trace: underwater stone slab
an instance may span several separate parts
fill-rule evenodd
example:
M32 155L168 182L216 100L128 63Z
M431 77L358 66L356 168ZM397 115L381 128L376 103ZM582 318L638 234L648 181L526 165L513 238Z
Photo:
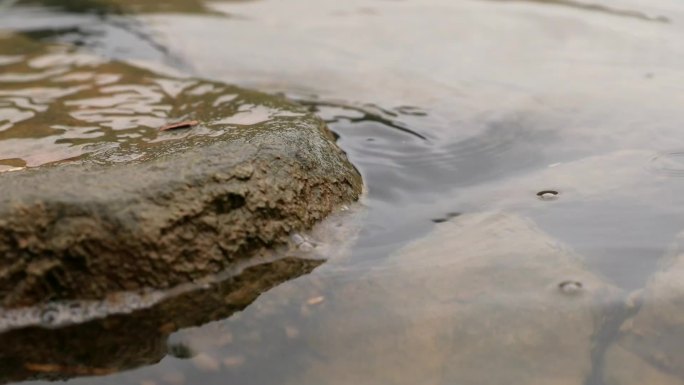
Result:
M17 112L0 134L0 149L16 152L13 171L0 173L0 306L9 307L26 306L57 299L99 299L118 291L167 288L230 268L263 250L285 243L290 232L305 230L343 204L356 200L361 192L361 179L323 122L304 107L280 98L209 81L158 74L123 63L110 62L57 46L17 45L17 39L0 36L0 46L29 47L24 57L2 65L0 102L30 97L40 84L43 97L32 99L32 103L12 104ZM159 132L163 124L190 120L198 122L190 128ZM30 145L40 144L37 154Z
M620 328L617 341L608 348L605 359L604 382L607 385L657 384L668 385L679 385L684 384L684 320L684 234L680 234L671 247L669 252L660 263L660 269L649 280L645 288L633 294L630 301L633 312L632 316L625 319Z
M436 226L432 233L404 248L378 269L369 269L367 274L328 298L313 331L307 331L308 349L314 353L313 362L304 373L289 383L364 384L424 384L513 385L546 384L583 385L593 374L594 338L600 331L613 306L621 303L619 290L585 268L580 257L536 227L531 221L514 214L490 212L463 215ZM579 282L581 287L560 285L565 282Z

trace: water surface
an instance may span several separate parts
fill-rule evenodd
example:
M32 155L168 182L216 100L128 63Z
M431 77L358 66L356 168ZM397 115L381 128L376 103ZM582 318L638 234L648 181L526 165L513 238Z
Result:
M311 273L267 291L241 313L170 335L171 353L117 374L71 379L70 383L213 384L232 382L244 384L319 383L405 384L500 383L491 373L510 374L505 383L630 384L613 362L617 345L633 352L626 320L639 309L633 300L640 289L661 287L652 280L680 254L672 243L684 228L684 136L681 132L684 85L684 4L674 0L554 1L416 0L310 0L219 2L174 1L158 6L105 0L88 2L19 1L1 10L0 28L27 41L20 46L59 44L107 63L120 59L159 71L171 67L176 73L283 94L300 101L325 119L340 137L339 143L362 173L368 189L357 241L349 253L332 257ZM644 331L646 351L637 353L633 366L653 375L641 383L682 383L681 349L667 347L665 341L681 341L683 324L639 317L643 330L666 324L655 344ZM0 118L0 168L24 167L29 144L9 143L34 130L21 127L22 115L16 111ZM666 294L648 289L643 299L677 320L678 286L664 285ZM70 131L71 142L48 137L45 148L79 152L73 141L87 141L87 131ZM13 62L17 45L0 46L1 66L27 66L27 60ZM581 282L584 297L569 296L559 284ZM418 247L436 252L425 256L409 244L431 233ZM558 191L556 199L539 199L537 192ZM45 78L26 80L44 88ZM525 360L537 357L538 367ZM78 328L69 337L79 339Z

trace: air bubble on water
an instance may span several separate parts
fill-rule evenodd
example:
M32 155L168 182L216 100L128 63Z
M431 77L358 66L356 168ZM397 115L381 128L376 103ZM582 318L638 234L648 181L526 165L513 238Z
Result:
M61 316L59 309L51 306L48 306L41 310L40 317L41 323L45 326L51 326L54 324L59 323Z
M582 283L578 281L574 281L568 280L570 281L565 281L561 282L558 286L561 292L565 294L573 295L577 294L581 292L583 287Z
M558 198L559 192L554 190L545 190L541 191L536 194L538 198L545 201L549 201L554 200Z

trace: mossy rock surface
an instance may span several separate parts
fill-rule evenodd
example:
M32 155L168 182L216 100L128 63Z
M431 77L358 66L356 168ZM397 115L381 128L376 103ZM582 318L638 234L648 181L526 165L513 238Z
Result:
M9 122L0 133L0 149L15 152L9 158L0 160L6 172L0 173L0 305L9 308L62 299L99 299L118 291L167 288L227 269L265 250L284 243L290 233L307 229L341 205L356 200L361 192L361 179L323 122L305 108L284 99L218 83L177 76L160 75L123 63L104 61L57 46L44 48L26 44L27 50L2 63L0 103L11 104ZM166 124L194 120L192 127L165 131L158 130ZM42 98L30 97L40 86ZM9 45L18 38L10 36L3 43ZM23 98L34 104L16 102Z

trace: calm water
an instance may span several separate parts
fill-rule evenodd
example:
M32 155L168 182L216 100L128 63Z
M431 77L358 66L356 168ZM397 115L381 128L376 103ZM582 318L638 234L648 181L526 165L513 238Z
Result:
M169 111L156 109L168 98L193 96L172 86L191 76L286 95L316 111L339 136L339 143L364 176L368 192L361 206L312 237L329 260L314 270L271 289L246 307L188 322L171 335L138 319L33 333L40 337L6 336L3 344L13 362L0 367L0 382L27 380L34 374L77 384L460 384L684 384L684 261L680 245L684 222L684 3L677 0L529 0L293 0L136 2L123 0L5 1L0 4L0 172L64 160L131 140L155 141L147 135ZM49 366L52 354L71 345L83 350L65 367ZM45 342L45 355L25 353L18 345ZM169 80L166 87L149 82L150 72ZM123 77L133 89L108 89ZM252 117L269 113L247 110Z

